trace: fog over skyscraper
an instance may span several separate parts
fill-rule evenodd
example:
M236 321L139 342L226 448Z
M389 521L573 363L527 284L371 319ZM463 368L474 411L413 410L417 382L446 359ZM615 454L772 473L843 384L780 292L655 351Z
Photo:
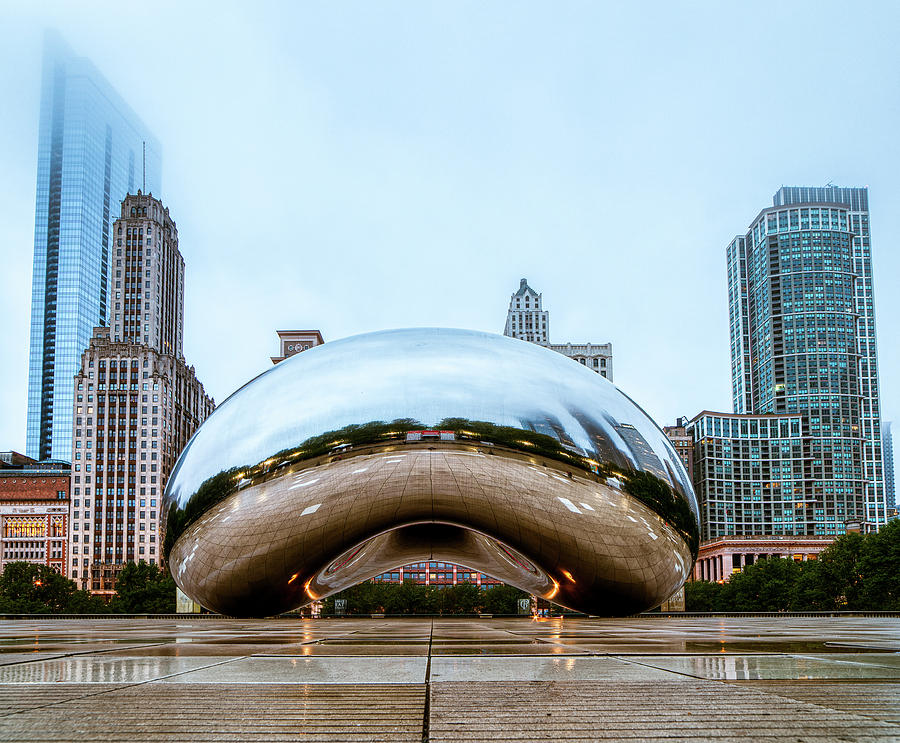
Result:
M72 450L73 378L79 369L81 354L88 345L94 327L109 324L110 223L126 194L141 189L152 191L160 190L160 146L138 117L87 59L76 56L56 34L48 31L45 39L39 131L28 393L27 454L35 458L69 459Z

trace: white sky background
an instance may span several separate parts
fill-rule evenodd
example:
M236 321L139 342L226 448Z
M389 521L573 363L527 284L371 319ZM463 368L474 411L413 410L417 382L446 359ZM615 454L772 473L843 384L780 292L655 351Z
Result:
M613 342L615 382L662 424L704 409L731 410L725 247L767 205L779 185L869 185L883 409L887 419L900 417L900 310L898 100L900 4L815 2L546 3L500 2L192 3L0 2L0 449L24 450L42 29L54 25L78 54L89 57L162 142L162 198L176 220L186 267L185 354L218 402L271 364L278 328L320 328L327 339L396 326L450 326L502 332L510 295L524 276L543 297L553 342Z

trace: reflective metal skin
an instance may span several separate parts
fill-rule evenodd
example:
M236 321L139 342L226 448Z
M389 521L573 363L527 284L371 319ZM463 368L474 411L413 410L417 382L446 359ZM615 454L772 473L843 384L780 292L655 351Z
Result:
M625 615L656 606L681 586L691 570L699 539L698 506L681 462L662 432L639 407L604 378L560 354L527 342L482 332L440 329L406 329L367 334L324 344L284 361L238 390L202 425L184 451L170 479L164 499L165 557L180 589L205 607L235 616L268 616L322 598L401 564L436 559L459 563L572 609L599 615Z

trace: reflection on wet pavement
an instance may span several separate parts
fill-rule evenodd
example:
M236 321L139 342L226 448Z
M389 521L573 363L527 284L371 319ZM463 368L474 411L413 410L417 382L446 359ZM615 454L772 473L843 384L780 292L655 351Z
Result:
M115 730L132 730L129 740L296 739L301 732L326 740L359 738L420 741L459 740L460 724L475 731L466 740L495 739L523 719L536 737L548 719L562 726L549 737L634 737L638 732L698 739L706 737L785 740L840 737L847 740L900 740L900 618L828 618L443 619L228 620L187 617L181 620L36 620L0 621L0 740L108 740ZM146 709L164 710L148 717Z

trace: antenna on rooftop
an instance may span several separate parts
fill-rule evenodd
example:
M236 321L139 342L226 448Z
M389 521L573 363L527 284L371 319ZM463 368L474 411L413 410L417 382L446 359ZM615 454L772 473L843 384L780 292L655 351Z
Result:
M142 140L142 176L143 192L146 193L146 142Z

